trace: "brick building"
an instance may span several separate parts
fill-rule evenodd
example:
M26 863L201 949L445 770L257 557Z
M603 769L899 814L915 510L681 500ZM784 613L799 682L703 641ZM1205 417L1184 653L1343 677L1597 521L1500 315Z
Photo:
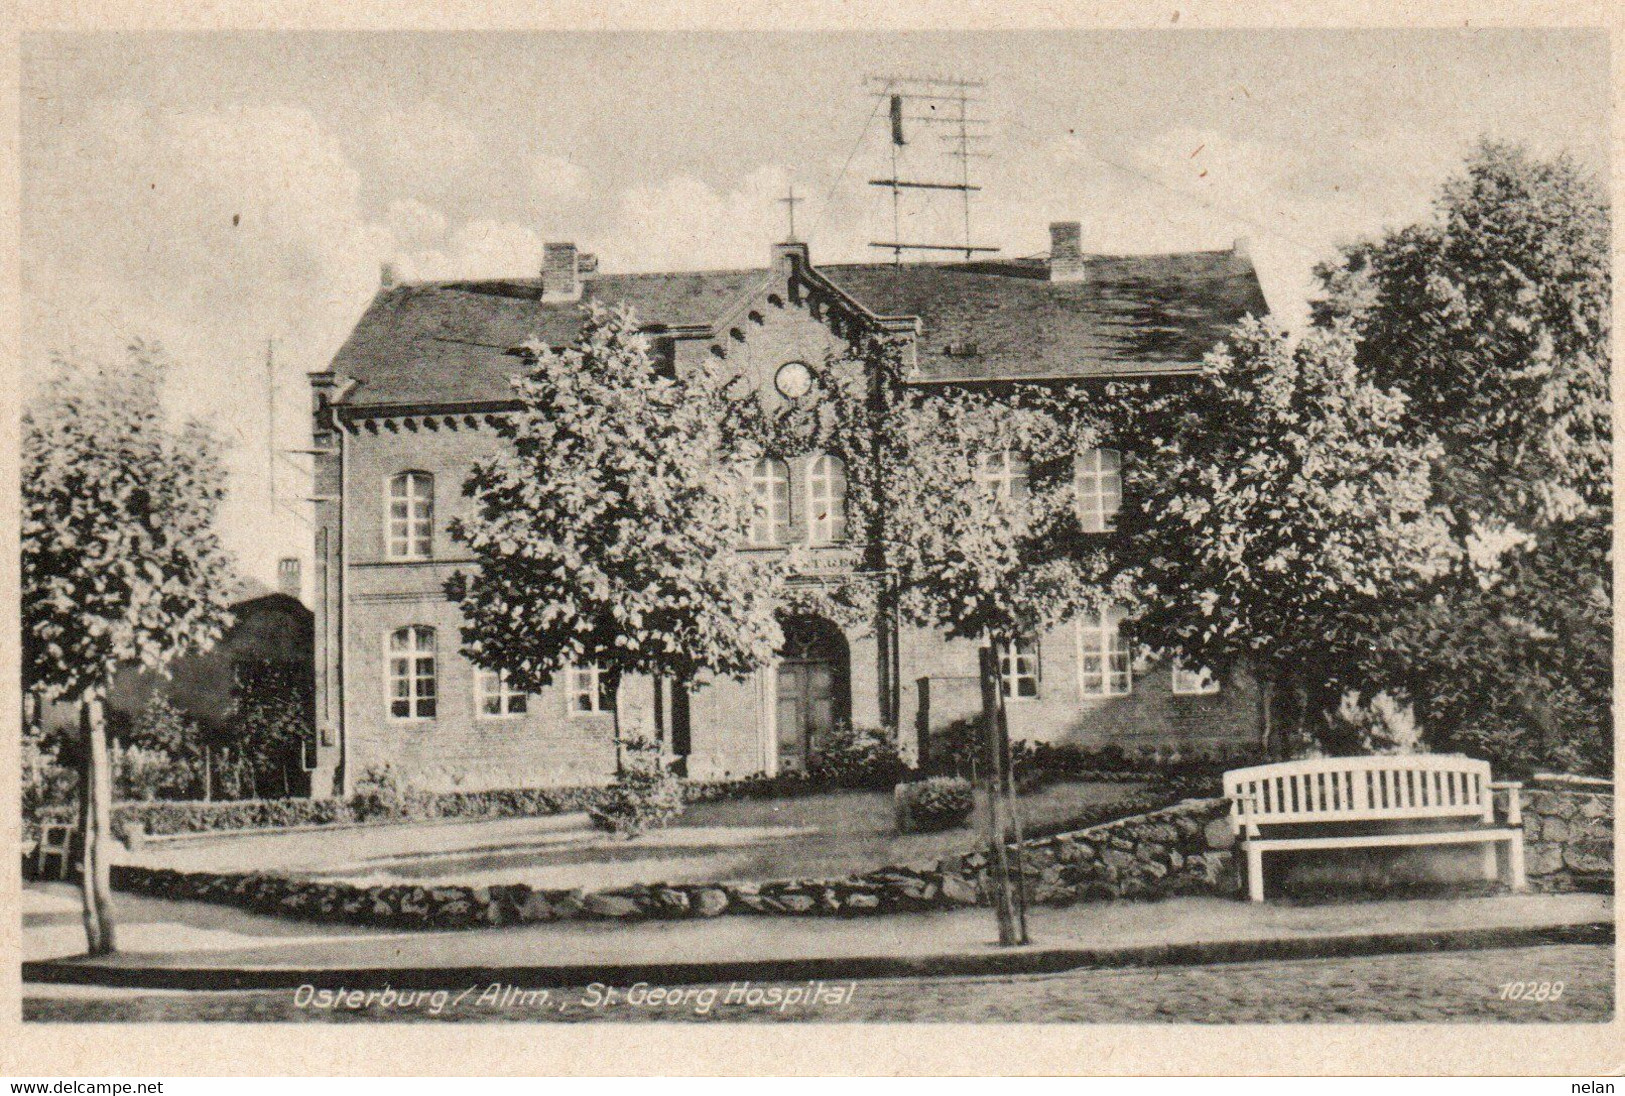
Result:
M460 612L442 592L446 578L472 562L447 535L470 466L501 444L491 426L514 402L507 378L519 368L511 349L534 339L559 348L572 341L586 299L633 306L657 350L678 368L705 355L720 355L774 401L802 396L803 366L840 347L841 315L856 314L909 341L910 382L933 385L1177 374L1192 370L1229 324L1267 308L1247 250L1122 257L1082 255L1077 223L1054 224L1048 259L949 264L813 266L806 244L775 244L766 269L661 274L609 275L569 244L547 244L541 278L396 285L386 267L383 285L327 371L313 374L317 513L315 574L318 788L348 789L365 771L388 763L421 786L470 788L590 782L614 772L611 702L592 667L573 667L539 695L516 695L460 655ZM744 682L718 681L674 697L639 679L622 683L621 723L651 723L655 704L692 777L736 776L804 767L837 720L879 727L894 707L905 749L976 709L975 648L927 631L872 622L844 629L825 619L788 620L781 657ZM1139 748L1246 740L1256 735L1255 701L1247 681L1225 684L1134 660L1111 618L1076 621L1026 643L1005 666L1013 737ZM831 456L759 464L752 477L765 510L740 550L777 552L802 544L811 571L837 574L861 561L861 546L847 543L842 515L843 471ZM1079 455L1079 481L1098 527L1108 529L1118 497L1119 453L1101 449Z

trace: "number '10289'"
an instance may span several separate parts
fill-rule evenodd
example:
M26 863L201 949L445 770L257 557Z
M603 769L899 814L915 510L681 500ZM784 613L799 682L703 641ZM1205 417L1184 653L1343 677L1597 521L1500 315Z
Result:
M1560 998L1564 990L1564 983L1560 981L1534 982L1512 981L1499 985L1499 997L1503 1000L1555 1001Z

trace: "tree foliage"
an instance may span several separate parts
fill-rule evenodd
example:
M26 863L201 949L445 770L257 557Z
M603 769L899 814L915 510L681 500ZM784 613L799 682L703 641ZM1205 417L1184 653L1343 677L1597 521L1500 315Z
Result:
M1058 391L912 390L896 387L881 428L888 446L883 460L885 517L881 532L885 560L902 591L901 608L917 623L942 629L949 637L1006 641L1038 633L1084 610L1098 610L1105 602L1110 553L1102 538L1084 535L1078 522L1073 460L1080 451L1103 443L1104 421L1081 386Z
M1415 701L1432 744L1467 749L1514 771L1543 765L1605 771L1611 767L1611 469L1609 209L1600 183L1564 155L1542 161L1516 146L1485 141L1442 191L1432 220L1353 247L1318 271L1327 296L1316 307L1316 323L1350 322L1360 337L1358 365L1374 382L1406 393L1405 428L1441 443L1433 471L1436 502L1448 512L1461 566L1427 598L1396 607L1380 641L1384 672Z
M192 420L172 429L161 402L164 362L158 350L136 343L118 363L57 361L55 374L23 414L21 569L24 677L27 686L52 699L104 692L117 669L133 665L163 673L175 657L205 648L219 637L227 623L231 562L215 532L215 518L225 490L217 440L208 428Z
M1395 602L1413 596L1449 567L1455 553L1443 517L1431 504L1430 468L1438 447L1406 429L1404 396L1378 389L1359 373L1353 336L1342 325L1295 342L1273 325L1248 319L1205 360L1201 374L1171 386L1138 422L1124 482L1124 505L1118 519L1119 581L1134 597L1139 639L1224 674L1244 665L1267 683L1286 685L1301 728L1336 705L1343 688L1363 685L1379 622Z
M758 454L735 437L724 377L711 365L678 372L658 367L632 313L593 305L574 344L561 352L532 345L528 370L514 382L523 407L500 427L507 444L499 455L476 466L464 489L473 502L470 514L452 523L452 535L471 549L479 570L454 577L448 588L469 621L463 632L465 651L476 664L505 673L515 688L536 691L568 663L597 663L616 678L634 672L688 681L701 674L744 675L767 661L780 640L773 610L776 566L759 555L736 552L751 512L738 467Z
M1434 219L1348 248L1338 261L1317 269L1327 296L1315 306L1315 321L1324 327L1346 318L1359 337L1358 363L1374 384L1407 394L1406 422L1442 443L1435 484L1462 535L1477 525L1513 524L1525 530L1598 512L1609 507L1611 462L1609 216L1601 185L1566 156L1539 161L1518 146L1485 141L1438 196Z

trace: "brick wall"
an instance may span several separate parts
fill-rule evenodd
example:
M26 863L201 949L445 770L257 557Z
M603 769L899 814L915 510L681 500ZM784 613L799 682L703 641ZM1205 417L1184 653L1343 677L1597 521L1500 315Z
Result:
M1090 697L1081 694L1076 631L1066 624L1039 638L1038 649L1040 668L1037 698L1009 700L1007 707L1011 739L1074 744L1094 748L1114 743L1130 753L1195 746L1247 744L1258 741L1256 684L1245 674L1223 684L1217 694L1175 695L1172 690L1170 667L1165 664L1137 667L1128 696ZM902 693L904 733L933 733L980 710L976 643L948 640L922 629L907 629L903 641L903 680L913 685Z

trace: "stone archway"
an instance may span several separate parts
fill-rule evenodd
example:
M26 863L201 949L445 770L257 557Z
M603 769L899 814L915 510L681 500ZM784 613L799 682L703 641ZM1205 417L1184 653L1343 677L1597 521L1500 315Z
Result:
M779 772L803 771L810 767L837 724L847 719L850 711L850 651L844 635L836 625L819 617L797 616L783 622L784 642L778 654L775 721Z

